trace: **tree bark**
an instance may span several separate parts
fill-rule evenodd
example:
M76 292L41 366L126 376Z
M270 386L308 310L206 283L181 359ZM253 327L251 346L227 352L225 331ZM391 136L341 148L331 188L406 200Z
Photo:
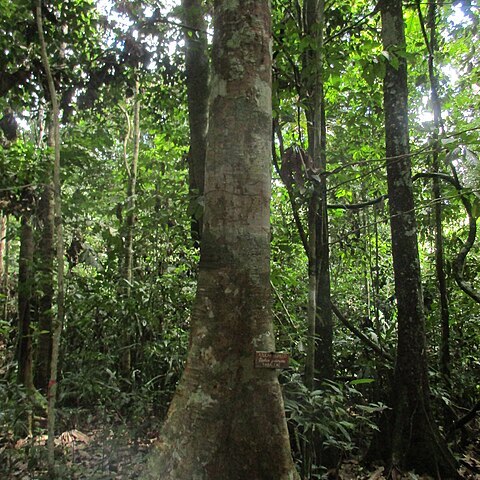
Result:
M45 173L45 182L38 206L37 215L40 226L40 236L36 256L36 288L39 297L37 301L38 305L37 311L39 336L35 354L35 361L34 378L36 388L42 392L46 393L50 376L50 365L52 345L52 335L54 292L54 259L55 255L54 232L54 191L51 177L53 170L50 160ZM54 147L53 128L50 124L48 135L48 147Z
M189 172L189 194L190 198L189 207L191 218L191 226L192 238L196 246L199 246L203 227L203 203L205 171L206 141L208 126L209 74L209 65L207 35L207 25L205 19L205 10L202 0L182 0L183 14L183 20L185 27L185 66L190 135L190 148L188 156Z
M305 50L303 57L302 73L303 79L303 100L307 125L308 153L312 160L312 173L313 191L309 202L308 227L309 236L308 263L309 285L308 308L308 342L305 375L306 386L312 390L320 386L324 380L333 378L334 373L332 344L333 340L333 332L330 279L330 254L328 242L328 223L326 175L322 175L326 170L326 134L323 79L323 67L324 0L305 0L303 6L303 34L311 41L311 46ZM336 449L325 448L322 436L313 432L305 445L303 468L303 475L310 477L313 473L312 469L314 464L330 468L336 466L338 462ZM314 177L321 178L318 182Z
M271 98L270 10L268 0L222 1L216 0L214 13L213 69L210 126L206 163L205 197L206 202L197 293L192 316L191 342L185 370L172 402L160 439L149 466L149 478L168 480L188 479L231 480L282 480L298 478L291 458L282 397L276 370L254 369L254 351L274 351L274 338L270 311L269 254L270 229L269 223L270 175Z
M381 5L383 49L389 54L390 60L387 64L384 82L384 100L388 190L391 221L392 251L398 314L398 342L393 384L391 430L388 459L393 468L399 470L407 468L443 478L457 478L456 464L437 428L430 407L430 393L427 369L425 329L415 214L409 151L407 69L405 58L406 47L402 6L401 0L384 0Z
M130 128L128 129L124 145L125 164L128 176L126 206L124 251L124 255L121 276L123 281L120 290L121 298L125 304L123 310L126 314L121 330L121 346L119 372L122 379L128 380L131 374L132 352L132 336L128 304L131 292L133 277L134 243L134 238L136 218L136 192L137 174L140 145L140 116L139 81L136 77L135 82L133 105L133 125L132 129L133 141L133 150L130 164L128 161L127 150L127 146L130 134ZM129 123L129 116L126 110L127 123Z
M317 224L317 237L316 256L319 261L316 298L316 322L315 335L317 339L317 346L315 354L315 367L318 377L318 382L325 380L332 380L334 376L333 343L333 319L331 303L330 257L329 235L327 201L327 175L320 175L320 193L319 218ZM326 127L323 91L322 87L321 128L321 162L320 169L321 173L326 172Z
M441 334L439 364L439 369L447 389L451 387L450 370L450 327L448 297L445 266L443 240L442 209L442 199L439 179L437 175L440 169L439 158L440 147L439 140L439 134L442 128L441 105L438 90L438 80L435 70L435 53L437 49L437 34L436 30L437 20L437 2L431 2L428 7L428 19L425 23L420 2L417 2L417 8L420 24L428 54L428 67L430 86L430 98L432 106L434 121L434 129L432 135L432 167L434 175L432 177L432 196L434 208L435 242L435 263L440 304L440 318ZM449 410L445 409L445 415L449 417ZM429 32L426 31L429 26Z
M61 154L59 107L56 89L48 57L44 32L41 0L36 0L36 6L35 13L43 67L45 71L52 110L53 142L54 146L53 180L54 196L54 214L56 249L57 275L57 293L56 302L57 312L53 320L52 331L52 343L50 373L47 398L48 402L47 421L48 438L47 442L48 456L48 471L51 478L55 478L54 443L57 385L58 364L61 333L63 328L64 312L64 249L63 226L61 203L61 179L60 175L61 165Z
M440 303L440 312L441 336L439 365L439 369L447 389L451 389L450 360L450 317L446 275L445 269L444 247L442 217L443 217L442 198L439 179L434 175L433 180L433 200L435 207L434 213L435 219L435 260L437 280ZM430 25L430 39L426 41L429 56L428 61L430 85L431 92L430 96L432 104L434 117L433 150L433 172L438 174L440 167L439 156L440 146L438 137L442 127L441 104L438 89L438 80L435 70L435 54L437 47L437 33L436 29L437 19L437 2L432 2L428 8L428 25ZM449 426L452 419L449 410L445 409L446 426Z
M306 106L305 112L307 121L308 151L313 163L313 173L319 175L320 181L315 181L309 205L309 246L308 250L309 294L308 314L309 332L309 341L306 364L306 384L310 389L323 380L333 378L333 363L332 346L333 334L332 313L330 301L330 281L326 176L320 174L326 170L326 145L323 85L323 46L324 2L316 0L305 0L303 10L304 35L311 39L314 45L305 51L303 61L303 100ZM318 375L315 382L315 371Z
M8 217L3 211L2 213L0 227L0 245L2 250L0 268L2 269L0 277L0 293L4 293L4 300L3 298L1 318L6 322L8 321L8 307L9 293L8 289L9 275L9 243L7 238L8 230Z
M125 222L125 241L124 250L123 277L127 284L127 297L130 293L130 286L132 281L133 263L134 250L133 243L135 223L136 191L137 175L140 141L140 112L139 89L139 82L136 78L135 83L133 106L133 149L131 161L127 172L128 176L127 193L126 205L127 211Z
M5 269L4 268L4 262L6 246L7 219L7 216L0 210L0 290L3 285L2 281Z
M31 325L32 311L33 267L34 244L33 233L30 219L27 215L23 215L21 221L20 247L19 262L18 285L18 347L17 351L18 369L18 383L23 384L30 392L33 388L32 361L32 330Z

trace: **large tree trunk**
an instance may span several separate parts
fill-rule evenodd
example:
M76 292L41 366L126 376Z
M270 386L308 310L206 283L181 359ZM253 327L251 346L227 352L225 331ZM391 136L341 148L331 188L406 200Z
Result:
M297 478L291 458L281 391L275 370L254 368L254 351L274 351L274 340L270 309L269 258L270 141L271 137L271 67L269 2L265 0L246 0L242 2L215 1L212 95L205 189L206 202L197 295L192 316L191 342L186 367L170 408L157 449L152 456L149 470L150 478L166 480L191 479L228 480L284 480Z
M457 478L455 462L439 432L432 415L429 398L430 394L427 370L425 327L416 226L409 151L407 69L405 58L406 49L402 5L401 0L386 0L381 3L382 25L382 37L384 48L390 55L391 61L387 63L384 84L384 98L388 189L391 225L393 263L398 311L398 343L392 395L391 441L388 456L394 469L408 468L442 478Z
M189 167L189 185L191 225L192 238L197 246L199 246L203 227L203 202L205 171L206 139L208 126L209 74L209 64L206 25L204 8L202 0L182 0L183 14L185 29L185 67L188 105L190 134L190 149L188 157Z
M28 215L23 215L21 222L20 247L18 281L18 347L17 351L18 367L18 382L24 385L28 390L32 390L33 386L32 367L32 335L31 320L33 277L33 266L34 244L32 227Z

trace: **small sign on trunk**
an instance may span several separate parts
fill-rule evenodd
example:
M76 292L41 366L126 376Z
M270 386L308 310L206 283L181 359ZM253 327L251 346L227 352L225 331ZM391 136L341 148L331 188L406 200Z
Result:
M270 352L260 351L256 351L255 354L254 367L258 368L279 369L288 368L289 364L289 355L286 353Z

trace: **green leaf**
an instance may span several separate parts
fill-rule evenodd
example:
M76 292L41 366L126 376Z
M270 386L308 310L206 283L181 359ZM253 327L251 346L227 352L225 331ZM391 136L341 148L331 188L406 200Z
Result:
M370 378L359 378L361 379L356 379L351 381L350 384L352 385L369 384L375 381L374 379Z

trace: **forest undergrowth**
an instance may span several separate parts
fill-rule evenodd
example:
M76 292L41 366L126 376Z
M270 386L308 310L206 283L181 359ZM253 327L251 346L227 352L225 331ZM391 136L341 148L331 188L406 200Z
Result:
M68 411L68 421L60 426L65 429L55 438L58 478L73 480L126 480L141 479L145 462L158 437L161 426L157 419L147 418L140 424L128 421L116 412L90 412L84 409ZM7 480L40 480L48 478L46 466L43 461L46 457L46 443L47 437L40 428L38 434L26 437L14 442L3 432L0 438L0 478ZM317 478L332 480L384 480L391 478L383 465L365 465L360 457L352 455L343 460L337 472L332 470ZM476 439L468 444L459 458L461 476L467 480L476 480L480 478L480 440ZM433 478L426 475L417 475L413 472L404 472L402 476L396 476L395 480L429 480ZM71 419L76 419L78 423L73 429Z

